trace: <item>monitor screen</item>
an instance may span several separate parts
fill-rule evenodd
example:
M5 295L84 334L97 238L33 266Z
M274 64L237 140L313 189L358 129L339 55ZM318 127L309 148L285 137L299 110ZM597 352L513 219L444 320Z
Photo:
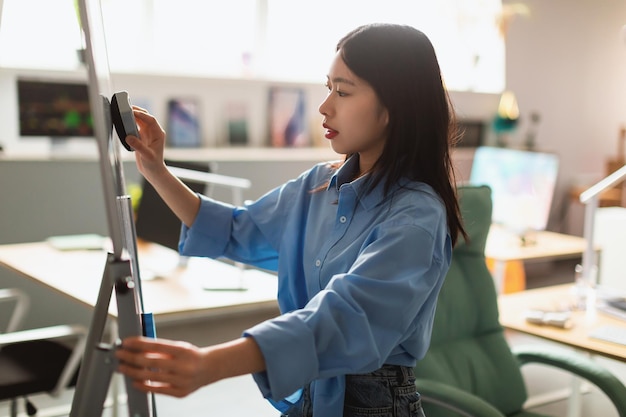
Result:
M548 222L558 173L559 160L557 154L493 147L478 147L475 153L470 176L470 184L477 185L488 185L492 190L493 210L492 221L520 234L530 230L546 230Z
M89 96L87 83L56 80L38 80L18 79L17 84L19 115L19 133L21 137L46 137L55 138L86 137L93 138L94 134L93 127L93 122L90 109Z

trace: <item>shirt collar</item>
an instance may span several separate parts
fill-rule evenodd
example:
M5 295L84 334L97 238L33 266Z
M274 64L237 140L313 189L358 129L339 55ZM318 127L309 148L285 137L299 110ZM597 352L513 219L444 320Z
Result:
M354 154L340 166L338 170L334 173L329 182L328 189L335 188L338 190L344 184L350 182L353 177L355 172L358 170L359 158L358 154Z
M378 183L375 188L366 194L368 175L361 176L355 180L351 181L355 173L358 169L359 159L358 153L350 157L333 175L329 181L328 190L334 188L338 191L342 185L347 184L352 187L359 198L359 201L367 211L382 202L384 195L382 182Z

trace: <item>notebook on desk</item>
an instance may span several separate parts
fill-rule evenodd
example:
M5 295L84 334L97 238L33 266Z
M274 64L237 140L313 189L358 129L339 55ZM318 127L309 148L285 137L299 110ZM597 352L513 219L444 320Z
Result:
M596 287L597 295L596 309L601 312L624 321L626 327L626 294L623 292L607 286L600 285Z
M601 326L593 330L589 333L589 337L596 339L621 345L626 346L626 321L624 326L608 325Z
M610 315L610 316L624 320L624 323L626 327L626 309L619 307L615 304L612 303L607 300L600 300L596 306L597 310L603 313Z

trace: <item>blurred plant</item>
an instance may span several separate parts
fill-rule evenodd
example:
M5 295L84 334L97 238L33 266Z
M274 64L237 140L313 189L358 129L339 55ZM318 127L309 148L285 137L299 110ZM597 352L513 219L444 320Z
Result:
M510 134L514 131L518 123L519 117L519 110L516 98L513 92L507 90L502 93L496 115L493 122L493 128L496 135L496 144L499 146L504 147L508 146L509 138Z

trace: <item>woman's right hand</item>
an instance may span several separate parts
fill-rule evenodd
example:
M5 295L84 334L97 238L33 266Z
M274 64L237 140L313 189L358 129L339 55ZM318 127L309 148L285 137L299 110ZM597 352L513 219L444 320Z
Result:
M165 132L153 115L146 110L133 105L133 111L139 131L140 138L130 135L126 137L126 141L135 151L135 156L138 170L144 177L157 191L163 200L185 225L192 226L200 207L200 199L194 192L168 170L164 160Z
M150 181L166 171L167 169L164 160L165 132L155 117L146 110L137 106L133 106L133 111L138 128L139 128L140 138L130 135L126 139L127 143L135 150L135 156L138 168L141 174Z

